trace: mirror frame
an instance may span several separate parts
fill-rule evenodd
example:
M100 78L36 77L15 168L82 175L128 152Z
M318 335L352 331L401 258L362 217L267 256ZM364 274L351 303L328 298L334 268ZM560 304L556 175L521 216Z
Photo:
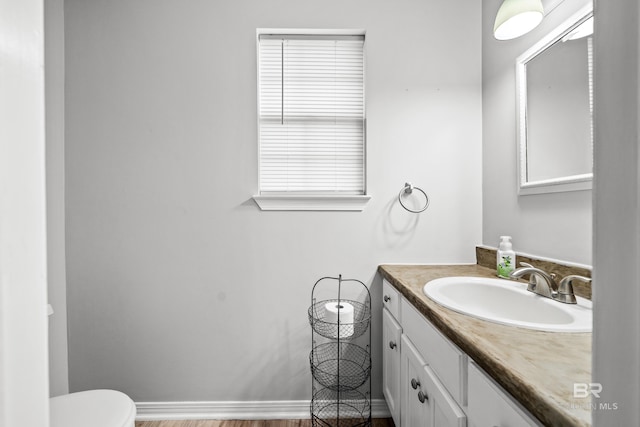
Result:
M517 138L518 195L524 195L587 190L592 189L593 173L581 174L536 181L527 181L527 91L526 68L527 63L550 47L576 27L594 15L592 4L581 9L562 23L521 55L516 60ZM591 144L593 145L593 138Z

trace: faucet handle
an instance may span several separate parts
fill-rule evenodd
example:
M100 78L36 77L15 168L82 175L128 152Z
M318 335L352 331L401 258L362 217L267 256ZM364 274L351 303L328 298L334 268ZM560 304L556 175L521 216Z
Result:
M591 283L592 279L587 277L576 275L570 275L563 278L560 282L558 287L558 291L554 298L555 299L561 302L571 304L576 304L577 302L574 292L572 283L575 279L587 283Z
M570 282L574 280L578 280L587 283L593 282L591 278L578 275L570 275L565 277L561 280L561 282L566 281Z

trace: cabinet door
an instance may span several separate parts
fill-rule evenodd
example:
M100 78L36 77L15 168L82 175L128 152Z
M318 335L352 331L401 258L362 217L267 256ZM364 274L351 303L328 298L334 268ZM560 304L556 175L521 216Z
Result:
M401 383L402 415L402 427L466 427L466 416L439 380L432 369L426 363L411 341L403 334L402 343L402 379Z
M425 426L432 427L465 427L467 423L466 415L451 396L438 379L434 372L429 366L424 366L425 376L425 380L423 388L423 393L425 397L425 403L429 408L429 421Z
M401 327L387 309L383 307L383 379L383 393L395 424L399 427L401 422L400 403L400 381L401 377L400 366L400 359L401 335L402 331Z
M541 427L542 425L530 414L502 390L503 389L484 373L474 362L470 362L468 374L468 406L467 410L469 418L470 427L483 427L487 426L496 427Z
M421 390L425 380L425 373L424 369L425 363L413 344L404 334L401 341L402 342L401 363L401 381L400 385L401 391L401 427L409 427L428 426L429 410L426 400L423 401L419 394L424 392Z

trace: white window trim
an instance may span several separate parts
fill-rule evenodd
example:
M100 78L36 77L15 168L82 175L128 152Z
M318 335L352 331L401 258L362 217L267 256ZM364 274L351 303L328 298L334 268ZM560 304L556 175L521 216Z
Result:
M320 194L316 195L302 194L255 194L253 199L262 211L362 211L371 198L366 189L367 164L365 155L364 164L365 182L365 194L359 195L340 195ZM256 33L256 60L259 61L259 39L261 34L270 34L325 35L364 36L366 31L362 29L283 29L257 28ZM260 118L259 106L257 102L257 120ZM365 129L365 152L366 154L366 127ZM257 140L259 145L260 138L258 134ZM260 79L257 73L256 80Z
M288 194L286 195L254 195L252 199L257 203L261 210L270 211L362 211L367 203L371 199L371 195L306 195Z

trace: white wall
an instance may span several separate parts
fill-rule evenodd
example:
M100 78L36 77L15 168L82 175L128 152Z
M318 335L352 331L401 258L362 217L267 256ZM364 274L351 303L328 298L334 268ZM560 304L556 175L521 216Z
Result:
M68 393L67 333L66 310L65 235L64 154L64 31L63 0L48 0L44 2L45 10L45 78L46 102L46 157L47 201L47 242L48 264L48 298L54 309L54 313L49 319L49 355L50 391L52 396Z
M367 281L374 295L374 397L380 398L380 281L375 272L379 263L475 262L474 247L481 239L481 3L477 1L368 0L305 2L294 0L188 1L169 0L103 1L69 0L65 2L66 46L66 215L70 390L113 386L140 401L187 400L270 400L311 398L308 359L311 342L306 312L313 283L321 276L341 274ZM373 198L363 212L260 212L250 197L257 192L255 29L259 27L366 28L368 141L368 189ZM431 198L431 207L419 216L402 211L395 198L407 180L425 189Z
M45 427L49 425L46 303L47 292L45 154L44 34L43 7L42 1L13 0L0 2L0 102L0 427L34 426Z
M586 4L590 0L565 0L549 13L537 28L522 37L508 41L496 41L492 34L495 15L503 0L488 0L482 2L483 12L482 36L483 110L483 244L496 247L501 235L512 235L515 251L591 265L592 231L592 191L521 196L517 195L515 60L545 35Z
M639 191L640 139L639 119L640 115L640 31L640 8L636 0L612 2L598 0L596 4L596 33L594 51L596 80L595 91L595 130L596 142L594 226L594 328L593 381L601 383L603 388L601 396L594 403L616 406L618 410L598 410L593 413L594 427L637 425L640 418L640 317L640 274L638 263L640 256L640 195Z

